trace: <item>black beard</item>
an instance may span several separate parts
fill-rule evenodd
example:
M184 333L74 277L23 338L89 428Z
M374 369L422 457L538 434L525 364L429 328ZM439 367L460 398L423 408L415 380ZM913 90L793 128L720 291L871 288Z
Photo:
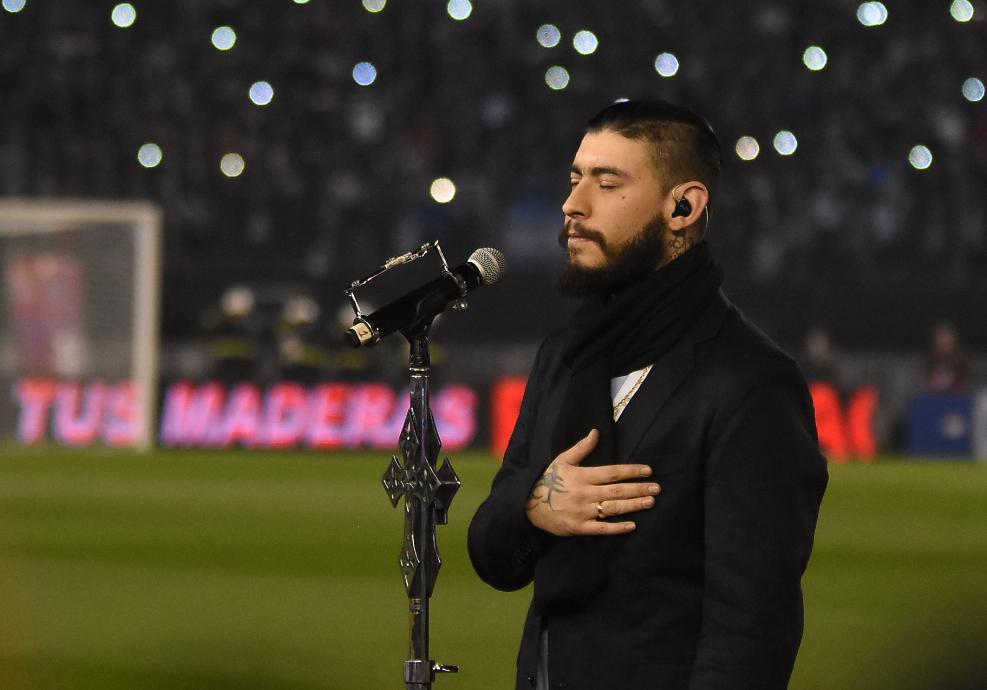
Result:
M663 216L657 216L636 235L622 247L612 248L601 244L602 253L609 261L601 268L587 268L576 265L569 260L559 275L557 287L564 295L580 298L602 294L613 294L635 283L656 269L667 258L663 240L667 229Z

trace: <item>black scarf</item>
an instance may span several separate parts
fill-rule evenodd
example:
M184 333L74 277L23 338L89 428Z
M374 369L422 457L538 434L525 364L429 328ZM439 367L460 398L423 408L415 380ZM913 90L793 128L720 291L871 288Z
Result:
M614 296L588 299L572 316L562 358L572 372L552 436L552 457L569 448L595 427L600 433L596 449L583 461L582 466L613 464L617 457L610 380L655 362L675 345L717 293L723 278L722 270L712 257L707 244L702 242L682 256L650 274L638 283ZM608 552L616 537L573 537L557 540L539 560L538 569L545 569L546 577L536 578L536 598L547 604L561 604L599 591L606 579Z

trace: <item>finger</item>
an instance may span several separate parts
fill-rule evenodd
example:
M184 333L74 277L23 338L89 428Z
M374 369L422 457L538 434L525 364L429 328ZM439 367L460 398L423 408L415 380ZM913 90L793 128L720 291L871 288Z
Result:
M588 490L587 493L590 501L614 501L624 499L632 499L660 494L661 487L658 483L648 482L632 482L601 485Z
M631 479L638 479L651 476L651 469L648 465L622 464L620 465L611 465L589 468L584 468L582 478L589 483L599 485L611 484Z
M608 517L617 516L649 509L655 505L655 500L653 496L646 496L632 499L613 500L604 501L600 502L603 514ZM592 509L596 510L596 504L594 504Z
M610 522L595 520L591 520L580 524L575 534L589 536L605 536L625 534L634 531L636 527L635 523L630 521L618 522Z
M589 433L570 448L560 454L557 458L558 461L572 465L579 465L595 448L599 439L599 432L595 429L591 429Z

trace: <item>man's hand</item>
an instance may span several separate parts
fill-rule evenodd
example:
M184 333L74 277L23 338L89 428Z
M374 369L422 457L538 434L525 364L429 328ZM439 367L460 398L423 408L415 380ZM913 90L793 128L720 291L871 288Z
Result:
M622 534L635 530L635 523L630 521L608 522L599 519L598 504L605 516L622 515L652 507L661 488L657 483L625 482L650 476L651 468L646 465L614 465L583 468L578 465L595 449L600 433L594 428L588 435L555 458L535 485L528 499L526 510L529 521L534 525L557 536Z

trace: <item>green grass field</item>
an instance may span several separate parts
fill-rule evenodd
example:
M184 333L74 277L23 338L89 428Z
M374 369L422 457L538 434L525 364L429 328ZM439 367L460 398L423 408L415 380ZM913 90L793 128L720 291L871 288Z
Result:
M279 690L404 688L400 667L407 653L407 605L397 563L403 514L391 508L379 481L388 460L384 454L284 454L162 452L147 456L99 452L24 451L7 448L0 459L0 690L229 688ZM806 577L806 633L791 687L795 690L945 688L944 672L962 676L969 663L987 663L987 467L964 463L884 462L868 466L833 466L812 562ZM460 675L439 677L435 688L473 690L511 687L516 644L529 593L502 594L485 587L471 571L464 542L469 516L485 494L497 464L487 455L461 453L452 459L464 483L439 538L444 563L433 600L432 649L435 660L462 665Z

